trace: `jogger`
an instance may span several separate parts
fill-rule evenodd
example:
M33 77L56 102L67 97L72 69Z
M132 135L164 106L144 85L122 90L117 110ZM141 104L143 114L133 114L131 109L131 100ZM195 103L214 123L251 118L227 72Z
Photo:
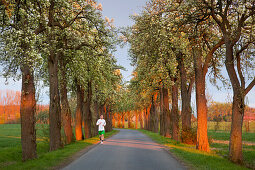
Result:
M97 126L98 124L98 130L99 136L101 143L102 145L103 143L104 138L105 130L104 126L106 125L106 121L103 119L103 115L101 115L96 124Z

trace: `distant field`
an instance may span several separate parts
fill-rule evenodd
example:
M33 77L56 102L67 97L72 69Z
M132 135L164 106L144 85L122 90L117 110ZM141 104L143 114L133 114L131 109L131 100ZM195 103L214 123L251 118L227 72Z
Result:
M231 129L231 122L219 122L217 125L217 122L215 122L209 121L208 124L208 130L215 130L230 131ZM249 132L251 132L255 133L255 121L251 121L253 122L249 122L249 128ZM244 122L243 125L243 132L246 132L247 131L248 123L246 122Z

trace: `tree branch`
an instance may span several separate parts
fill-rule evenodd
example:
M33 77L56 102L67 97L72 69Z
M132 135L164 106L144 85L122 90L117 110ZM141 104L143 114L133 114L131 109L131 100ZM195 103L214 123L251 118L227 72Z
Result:
M212 59L214 52L224 44L224 39L222 39L210 50L211 51L207 54L206 59L203 66L203 75L206 75L208 68L209 63Z

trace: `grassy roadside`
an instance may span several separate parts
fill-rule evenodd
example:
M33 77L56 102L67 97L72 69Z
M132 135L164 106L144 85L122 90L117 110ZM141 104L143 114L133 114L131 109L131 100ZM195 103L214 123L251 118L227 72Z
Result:
M168 147L171 153L173 153L176 157L184 162L192 168L190 169L195 169L202 170L206 169L235 170L239 170L248 169L244 167L234 164L227 159L221 156L215 151L211 151L211 153L207 153L199 151L195 149L195 146L178 143L175 141L165 137L161 136L157 133L149 132L151 131L143 130L139 129L139 131L145 134L157 142Z
M71 144L67 145L63 148L52 152L48 152L49 148L49 147L48 143L43 142L39 142L37 146L37 149L38 159L28 161L24 162L21 161L21 145L17 143L13 146L6 147L1 149L0 154L0 169L7 170L5 169L17 170L30 169L30 170L34 169L38 170L49 169L56 166L64 161L69 157L79 151L85 148L98 142L98 137L95 137L81 141L77 141ZM116 130L112 130L114 131L108 132L105 135L106 138L111 136L117 133L118 131ZM2 140L4 140L3 137Z

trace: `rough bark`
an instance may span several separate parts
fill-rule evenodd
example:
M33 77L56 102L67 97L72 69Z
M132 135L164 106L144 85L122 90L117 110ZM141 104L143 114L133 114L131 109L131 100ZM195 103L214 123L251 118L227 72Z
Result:
M172 108L171 112L172 128L172 138L177 141L179 141L179 119L178 102L178 85L175 79L174 81L174 85L172 87Z
M160 135L165 136L165 132L166 128L165 126L166 116L164 110L164 98L163 91L163 87L160 87Z
M192 111L191 106L191 97L192 87L194 83L194 77L189 77L191 78L187 79L187 75L183 59L184 61L182 54L180 54L180 58L178 60L178 66L180 74L181 80L181 91L182 109L181 113L182 123L182 130L184 133L185 135L186 131L188 133L191 129L191 115ZM190 80L189 83L188 85L188 80Z
M196 148L203 151L209 152L209 146L207 132L207 102L205 94L205 75L206 75L203 71L202 62L202 58L201 60L202 54L200 49L194 48L194 54L195 74L196 94L197 119L197 141Z
M162 89L163 93L163 110L165 117L165 131L164 135L165 137L169 137L170 139L171 135L171 114L169 108L169 100L168 89L164 88Z
M75 122L75 132L76 140L79 141L83 139L82 128L82 107L84 95L82 89L81 91L81 87L77 82L76 86L77 92L76 91L77 99L77 105L76 109Z
M138 112L139 111L135 110L135 129L138 129Z
M58 77L58 57L53 50L52 52L51 50L50 55L48 58L48 68L49 76L50 96L50 104L49 111L50 131L50 151L53 151L58 149L62 147L63 146L61 140L61 117L60 98L59 92Z
M242 163L243 159L242 148L242 130L244 111L245 106L244 102L245 92L245 87L244 82L240 85L234 66L233 45L229 39L228 41L226 37L225 39L226 49L226 57L225 64L231 83L233 90L233 95L232 116L232 120L230 138L229 150L229 154L230 160L236 163Z
M132 127L131 123L132 125L131 116L131 111L129 111L127 112L128 122L128 128L131 128Z
M84 127L85 139L91 138L92 137L91 130L92 117L92 113L90 107L91 107L92 95L92 86L90 81L89 80L87 88L88 86L86 101L84 105L83 106L83 111Z
M96 126L96 122L100 116L99 112L99 108L98 103L97 101L94 101L94 110L95 120L93 121L94 125L93 136L96 136L98 133L98 127Z
M151 130L150 118L150 114L151 104L150 106L146 108L147 118L147 127L148 129L146 130Z
M156 108L155 101L156 103L157 93L156 95L152 95L152 98L150 110L150 130L153 132L158 133L158 118Z
M125 128L125 117L124 119L125 113L123 111L122 116L122 128Z
M116 121L115 116L116 118L116 114L115 112L112 116L112 125L114 129L116 126Z
M139 119L140 125L140 129L143 129L144 127L142 113L143 115L143 111L141 110L139 110Z
M22 83L20 112L21 118L21 134L22 154L22 160L24 161L37 158L36 147L36 137L35 122L36 102L35 97L35 93L34 76L28 65L24 64L21 69L22 73Z
M62 117L64 129L65 136L66 140L65 142L68 144L70 144L72 141L73 135L71 123L71 112L68 100L67 93L67 87L66 72L66 68L65 70L66 65L64 61L62 60L60 60L60 64L61 78L60 85L61 103L62 108L61 111Z

